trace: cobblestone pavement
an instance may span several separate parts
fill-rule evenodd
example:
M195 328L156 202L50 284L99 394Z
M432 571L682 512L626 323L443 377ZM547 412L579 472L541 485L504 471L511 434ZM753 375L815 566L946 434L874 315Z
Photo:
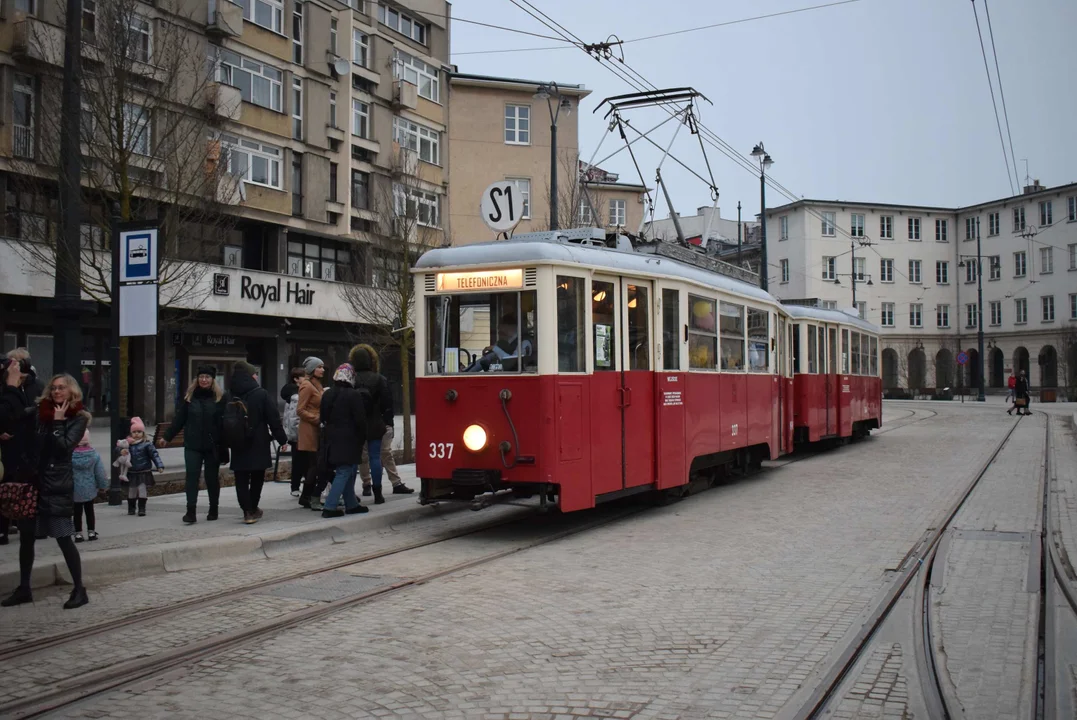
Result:
M621 522L412 588L199 662L181 673L112 693L64 711L62 717L289 718L361 718L394 717L533 719L547 717L702 718L773 717L873 606L902 558L962 489L1013 420L1002 414L964 411L958 406L937 404L938 417L899 428L876 439L812 457ZM359 570L397 576L420 573L439 561L417 553L413 566L388 560ZM903 691L901 679L893 677L894 647L879 657L878 679L890 682L887 700L897 701ZM153 578L153 588L121 583L132 595L192 582L193 573ZM221 572L198 571L201 582L221 584Z
M1074 568L1077 563L1077 431L1069 418L1054 418L1051 423L1053 460L1052 470L1056 481L1052 491L1052 505L1053 521L1052 525L1056 532L1053 540L1059 550L1073 594L1077 596L1077 572Z

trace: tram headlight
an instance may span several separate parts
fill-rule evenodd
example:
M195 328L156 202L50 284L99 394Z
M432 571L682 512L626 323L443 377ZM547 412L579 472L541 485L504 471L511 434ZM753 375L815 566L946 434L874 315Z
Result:
M467 427L463 434L463 441L465 446L469 451L477 453L483 450L487 446L488 440L488 436L486 430L480 425L473 424Z

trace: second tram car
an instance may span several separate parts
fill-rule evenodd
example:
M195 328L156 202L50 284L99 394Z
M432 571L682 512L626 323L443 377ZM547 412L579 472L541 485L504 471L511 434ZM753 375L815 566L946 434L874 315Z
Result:
M870 325L835 311L810 323L803 308L787 308L756 286L664 257L610 249L593 241L567 242L560 233L537 233L507 241L434 250L422 255L416 267L417 471L422 483L422 502L463 499L505 489L556 499L561 511L575 511L634 492L670 489L687 484L693 472L717 466L753 464L791 451L799 427L797 373L808 326L815 326L816 339L831 328L852 347L853 332L866 349L865 369L877 368L877 338ZM837 427L869 428L879 404L837 398L851 409L836 414ZM847 397L855 393L850 374Z

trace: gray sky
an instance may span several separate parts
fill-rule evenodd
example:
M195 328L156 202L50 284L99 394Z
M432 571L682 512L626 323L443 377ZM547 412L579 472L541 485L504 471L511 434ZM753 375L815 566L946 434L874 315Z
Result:
M770 173L797 196L947 206L970 204L1008 196L1010 191L970 0L862 0L854 3L624 45L625 62L660 88L691 85L715 104L702 107L702 123L746 155L760 139L776 161ZM1020 179L1024 183L1026 157L1031 176L1052 187L1077 180L1077 45L1072 39L1077 20L1076 0L990 0L991 15ZM578 49L467 55L469 51L555 46L563 43L457 22L453 26L453 59L460 71L584 84L592 90L579 117L582 158L589 158L606 129L600 115L590 114L603 97L632 91L625 83ZM533 0L533 4L587 42L602 42L613 32L623 40L821 4L826 0ZM759 209L759 179L708 147L724 217L735 217L739 199L748 218ZM452 11L457 17L550 35L555 34L507 0L457 0ZM663 170L682 215L710 202L706 185L667 163ZM673 152L706 177L697 141L682 130ZM646 130L665 117L658 109L628 114L636 127ZM635 175L626 152L604 165L629 180ZM641 167L651 186L659 154L650 148L641 152ZM982 0L976 1L991 70L994 66ZM654 136L663 146L672 137L672 122ZM768 187L768 207L788 201ZM599 157L616 148L620 139L609 136ZM657 216L668 215L668 208L660 201ZM544 109L534 122L548 121Z

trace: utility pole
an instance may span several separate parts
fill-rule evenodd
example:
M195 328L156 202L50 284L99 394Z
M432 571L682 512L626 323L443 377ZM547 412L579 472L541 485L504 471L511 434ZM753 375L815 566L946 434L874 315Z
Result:
M737 231L738 229L737 244L737 266L740 267L741 265L742 237L741 205L741 201L738 201L737 208L738 212Z
M108 457L112 458L116 451L117 443L122 437L121 416L126 413L126 408L120 406L121 397L120 388L121 382L119 298L120 274L120 246L121 219L119 203L114 201L112 205L110 228L111 270L111 282L109 374L110 396L110 453ZM122 488L118 470L110 461L111 479L108 500L109 505L116 506L122 504Z
M556 83L552 82L548 84L540 85L533 97L546 100L550 114L551 121L550 192L550 219L549 230L559 230L558 213L557 150L557 122L563 109L567 116L571 111L571 101L568 97L561 94ZM579 173L578 168L574 168L574 172Z
M851 250L851 275L850 273L852 284L852 299L853 307L856 308L856 280L857 282L855 259L856 261L855 250L855 240L851 238L850 242Z
M760 217L761 221L761 240L762 248L760 274L760 286L764 291L768 290L768 272L769 274L767 243L767 222L765 212L766 205L765 196L765 172L774 163L770 155L766 153L763 143L759 142L753 149L751 156L759 159L760 167L761 199Z
M978 216L976 220L977 242L977 274L978 296L978 338L978 389L977 402L985 402L984 351L983 310L982 275L982 266L980 220Z

